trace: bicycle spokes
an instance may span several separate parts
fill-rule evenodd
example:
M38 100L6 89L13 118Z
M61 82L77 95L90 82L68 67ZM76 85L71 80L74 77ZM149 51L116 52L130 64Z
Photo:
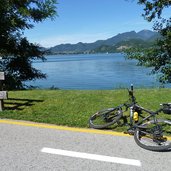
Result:
M148 125L148 123L143 125L144 127L145 128L141 127L137 129L135 134L134 137L137 143L137 144L146 149L156 151L160 151L165 150L169 148L171 148L171 137L169 137L168 131L165 131L167 127L167 130L171 129L171 126L162 121L159 122L155 123L150 122Z
M117 108L113 109L115 108L110 108L108 109L107 109L99 111L92 116L89 121L90 127L95 128L99 128L99 129L108 127L109 126L115 123L122 117L122 114Z
M153 144L153 146L156 142L156 145L162 145L163 142L164 144L167 140L167 138L162 135L162 133L155 130L155 132L152 130L147 130L145 131L140 131L139 138L144 143L147 145Z

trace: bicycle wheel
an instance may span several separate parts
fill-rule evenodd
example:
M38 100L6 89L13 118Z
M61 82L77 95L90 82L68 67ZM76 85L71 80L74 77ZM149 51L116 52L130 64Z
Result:
M89 121L89 125L91 128L100 129L105 128L113 124L119 120L122 116L122 110L118 108L107 108L109 109L105 109L97 112L90 117Z
M142 124L135 130L134 137L136 143L141 147L148 150L155 151L166 151L171 150L171 121L168 120L158 119L156 124L153 119L152 120Z

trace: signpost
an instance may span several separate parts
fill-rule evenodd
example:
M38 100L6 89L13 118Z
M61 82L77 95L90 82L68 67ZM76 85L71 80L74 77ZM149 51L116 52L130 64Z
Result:
M4 72L0 72L0 80L5 80Z
M0 111L2 111L4 106L4 104L3 100L6 99L7 99L7 91L1 91L2 89L2 81L6 79L5 78L4 72L0 72Z

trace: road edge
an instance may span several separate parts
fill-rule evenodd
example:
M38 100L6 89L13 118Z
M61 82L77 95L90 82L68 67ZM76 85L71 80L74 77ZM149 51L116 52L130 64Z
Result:
M99 130L87 128L78 128L74 127L60 126L51 124L41 123L34 122L28 121L18 120L4 119L0 119L0 124L7 124L16 125L32 127L42 128L58 130L68 131L77 132L87 133L98 134L108 135L119 136L125 136L129 137L131 136L122 132L109 131L103 130Z

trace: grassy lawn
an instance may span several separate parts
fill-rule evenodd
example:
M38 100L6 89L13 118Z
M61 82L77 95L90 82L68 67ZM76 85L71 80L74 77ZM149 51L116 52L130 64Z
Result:
M59 125L63 125L75 127L88 127L88 120L90 116L98 110L105 109L103 108L113 107L128 100L128 95L127 90L93 90L89 91L83 90L28 90L24 91L9 91L9 99L5 101L5 110L2 112L0 112L0 118L7 118L21 120L25 120L45 123L49 123ZM148 109L155 110L159 108L159 104L166 102L171 102L171 89L135 89L135 95L139 104L144 107ZM171 115L166 115L162 114L160 116L171 120ZM121 132L124 128L118 127L114 129Z

